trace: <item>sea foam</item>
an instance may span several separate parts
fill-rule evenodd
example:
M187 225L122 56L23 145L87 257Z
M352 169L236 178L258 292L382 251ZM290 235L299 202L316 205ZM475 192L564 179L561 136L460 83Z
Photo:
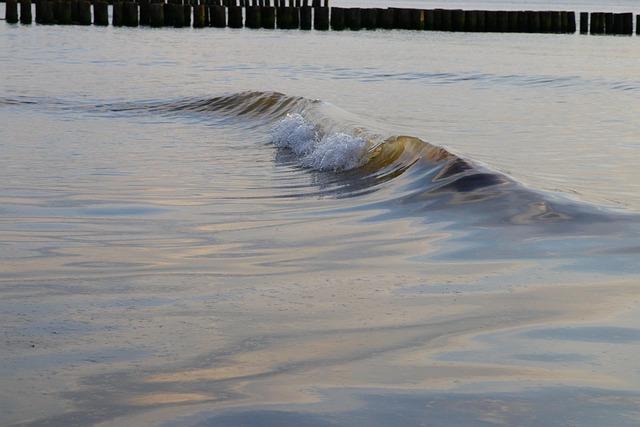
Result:
M303 166L318 170L331 170L336 171L353 169L364 164L367 158L367 141L363 138L339 132L322 135L315 126L301 115L297 114L289 114L272 128L272 141L277 147L289 149L299 156L300 162Z

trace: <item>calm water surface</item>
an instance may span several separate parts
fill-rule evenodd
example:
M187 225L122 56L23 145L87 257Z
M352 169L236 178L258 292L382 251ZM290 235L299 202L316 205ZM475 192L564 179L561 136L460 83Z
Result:
M313 426L636 426L640 424L640 170L640 38L557 35L376 32L339 33L11 26L0 22L0 118L0 425ZM555 7L573 10L635 10L623 0L596 7L585 1ZM522 7L518 2L482 2L484 8Z

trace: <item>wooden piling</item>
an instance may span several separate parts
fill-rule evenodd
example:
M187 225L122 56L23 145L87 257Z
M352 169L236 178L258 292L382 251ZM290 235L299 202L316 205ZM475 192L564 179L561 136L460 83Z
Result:
M251 6L246 8L246 13L245 26L248 28L257 29L261 27L261 8L258 6Z
M184 8L181 2L180 3L172 4L173 8L173 27L177 28L181 28L185 26L185 17Z
M640 35L640 15L636 15L636 34L639 35Z
M267 29L275 29L275 7L271 6L262 6L261 9L261 27Z
M548 33L551 32L551 27L552 29L551 22L551 12L547 11L541 11L540 13L539 11L540 21L540 32L544 33Z
M375 30L377 27L377 10L373 8L366 8L361 10L361 21L362 27L368 30Z
M312 9L309 5L304 5L299 9L300 11L300 28L303 30L311 30L313 21L312 18Z
M488 32L497 32L498 30L498 12L496 11L486 11L485 14L485 31Z
M235 5L233 5L227 8L228 14L228 26L231 28L243 28L243 8Z
M623 13L622 16L622 34L625 35L632 35L633 33L633 14L631 13Z
M506 11L498 11L497 14L497 31L500 32L508 32L509 30L509 19L508 12Z
M451 29L452 31L461 32L465 30L465 14L463 10L458 9L452 11L452 25Z
M392 8L395 16L394 23L394 28L398 29L402 29L406 30L411 29L411 17L409 9L399 8Z
M563 31L561 31L560 16L560 12L556 11L552 11L551 13L550 11L550 32L555 33L559 33Z
M576 17L575 12L571 11L570 11L567 18L568 20L567 33L574 34L576 31Z
M477 13L477 31L480 32L485 32L486 30L486 11L476 11Z
M123 4L123 22L124 26L131 27L137 27L139 22L138 15L138 7L136 3L129 1Z
M381 28L387 29L391 29L395 28L395 9L389 8L385 9L378 9L378 23Z
M165 19L164 18L164 8L162 3L151 3L149 7L149 25L154 28L156 28L164 26ZM97 10L94 5L94 17Z
M605 34L614 34L614 14L612 13L605 13L604 18L605 22L605 26L604 30Z
M442 31L452 31L453 29L453 22L452 11L447 9L443 9L442 16Z
M346 15L346 27L353 31L358 31L362 29L362 19L361 8L348 8Z
M193 7L193 20L192 24L193 28L204 28L206 25L206 18L207 8L205 4L194 4Z
M139 8L139 25L142 26L148 26L149 24L149 13L150 1L148 0L138 0Z
M580 34L586 34L588 33L589 25L589 13L587 12L581 12L579 16L580 16Z
M410 9L411 21L411 28L414 30L424 30L425 23L425 19L424 10L420 9Z
M605 20L604 13L596 12L591 13L590 33L594 35L599 34L604 34L605 30Z
M622 15L617 13L613 15L613 34L619 35L623 33L622 30L623 23L622 22Z
M510 32L518 32L518 12L516 11L508 11L507 14L507 18L508 26L507 31Z
M345 26L345 9L340 7L332 7L330 11L331 15L330 20L331 29L335 31L339 31L344 30Z
M225 28L227 23L226 16L226 7L219 5L213 5L209 7L210 15L211 25L216 28Z
M518 14L518 19L517 32L524 33L530 32L529 31L529 29L528 16L526 11L519 11Z
M325 31L329 29L329 8L316 7L312 9L314 15L313 20L314 30Z
M109 23L108 18L108 3L105 1L97 1L93 3L93 24L97 26L108 26Z
M564 11L560 11L560 19L559 32L563 33L567 33L569 24L568 19L568 12Z
M23 24L31 24L32 22L32 7L31 0L20 0L20 23Z
M48 25L55 24L55 20L54 7L55 5L53 1L41 0L40 5L41 17L39 23L41 24ZM107 24L108 26L108 19Z
M78 24L86 26L91 25L92 21L91 10L91 3L87 0L80 0L78 3Z
M443 9L434 9L433 12L433 29L436 31L442 31L443 25L442 26L443 18Z
M465 31L468 32L477 32L478 30L478 23L477 19L478 15L478 11L472 10L468 10L470 11L465 11Z
M291 20L291 25L292 29L300 29L300 8L298 7L290 6L292 19ZM293 0L290 0L290 3L293 3Z
M13 24L18 23L19 19L18 12L18 4L16 0L6 0L5 5L5 19L7 23Z
M424 10L424 30L431 31L435 30L434 29L435 24L434 19L435 18L434 14L434 10Z

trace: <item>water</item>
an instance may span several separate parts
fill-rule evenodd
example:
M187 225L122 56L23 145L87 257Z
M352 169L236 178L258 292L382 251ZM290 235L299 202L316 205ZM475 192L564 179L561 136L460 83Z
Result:
M11 26L1 23L2 81L0 92L0 425L314 426L405 425L454 426L529 425L631 426L640 424L640 304L639 272L640 152L638 38L553 35L390 32L337 33ZM612 2L596 9L632 9L630 3ZM580 7L568 2L553 8L574 10Z

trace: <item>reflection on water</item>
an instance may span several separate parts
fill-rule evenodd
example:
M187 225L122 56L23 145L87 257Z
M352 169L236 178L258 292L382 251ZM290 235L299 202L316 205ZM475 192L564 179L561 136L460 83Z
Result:
M19 29L1 26L0 35L15 60L8 65L0 106L8 126L0 128L0 332L0 425L328 425L616 425L637 425L640 375L634 360L639 350L638 224L634 97L637 89L637 64L610 68L606 58L582 72L545 51L552 40L560 51L601 52L610 59L638 53L623 40L616 41L625 54L604 49L602 39L523 37L497 43L489 36L466 41L466 35L435 35L431 42L393 32L343 36L333 49L314 49L337 35L221 31L207 32L164 30L133 33L119 29L43 28ZM404 55L399 47L451 52L436 62ZM601 196L614 194L628 209L612 210ZM299 59L295 65L280 59L276 51ZM431 134L448 149L424 140ZM603 145L601 130L616 141ZM245 45L247 33L261 48ZM361 51L379 51L381 60Z

